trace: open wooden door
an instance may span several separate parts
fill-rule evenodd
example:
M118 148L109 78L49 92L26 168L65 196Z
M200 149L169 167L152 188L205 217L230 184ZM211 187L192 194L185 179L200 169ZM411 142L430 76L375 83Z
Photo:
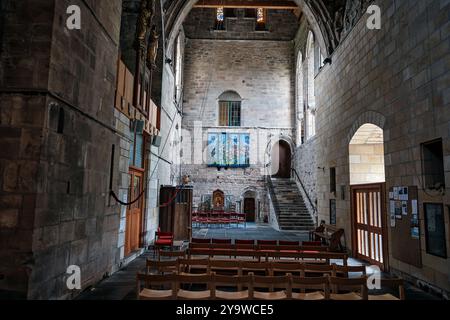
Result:
M131 205L127 209L126 221L125 244L125 255L128 255L139 248L140 244L141 220L143 215L144 197L141 197L138 201ZM143 172L138 170L130 169L130 176L131 180L130 187L129 198L131 201L137 199L143 190L144 178Z
M388 251L387 240L387 218L385 202L385 184L373 184L369 185L352 186L352 233L353 249L355 257L366 261L374 265L379 266L382 270L386 270L387 266Z

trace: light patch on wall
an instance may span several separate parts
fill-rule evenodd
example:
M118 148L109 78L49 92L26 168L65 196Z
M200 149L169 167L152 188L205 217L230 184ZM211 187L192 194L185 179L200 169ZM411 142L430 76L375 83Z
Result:
M383 130L375 125L370 124L366 124L361 126L352 139L349 146L350 183L352 185L358 185L385 182L384 144L383 143Z

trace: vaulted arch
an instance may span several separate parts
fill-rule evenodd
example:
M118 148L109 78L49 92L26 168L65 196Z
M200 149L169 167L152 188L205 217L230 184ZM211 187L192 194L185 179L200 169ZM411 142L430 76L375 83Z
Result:
M293 0L298 6L301 11L306 18L315 36L321 51L330 55L337 45L337 41L333 30L331 26L332 20L330 15L326 7L322 1ZM177 1L174 1L167 12L167 19L166 23L167 37L166 44L167 48L171 48L175 42L178 32L186 18L197 2L199 0L181 0Z

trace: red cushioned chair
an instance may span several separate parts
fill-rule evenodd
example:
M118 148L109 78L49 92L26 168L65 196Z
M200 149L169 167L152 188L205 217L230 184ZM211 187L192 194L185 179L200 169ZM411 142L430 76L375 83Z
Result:
M254 245L254 240L242 240L236 239L235 242L235 244L250 245Z
M257 244L260 245L277 245L277 240L257 240Z
M211 243L211 239L194 238L193 238L192 237L191 243L202 244L209 244Z
M279 245L281 246L286 245L293 246L297 246L299 245L299 241L291 241L279 240Z
M172 233L168 232L161 232L159 227L158 229L159 230L155 232L154 249L154 254L156 257L156 252L162 247L172 247L173 245L174 237Z
M213 237L212 242L214 244L231 244L232 242L232 240L230 239L214 239Z
M323 244L319 241L303 241L302 244L302 246L320 246Z

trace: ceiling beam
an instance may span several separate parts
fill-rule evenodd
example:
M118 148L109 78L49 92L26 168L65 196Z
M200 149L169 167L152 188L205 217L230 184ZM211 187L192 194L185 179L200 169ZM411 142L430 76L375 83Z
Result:
M297 4L293 1L271 0L199 0L194 7L199 8L216 8L220 7L229 8L257 8L274 9L278 9L289 10L298 9Z

